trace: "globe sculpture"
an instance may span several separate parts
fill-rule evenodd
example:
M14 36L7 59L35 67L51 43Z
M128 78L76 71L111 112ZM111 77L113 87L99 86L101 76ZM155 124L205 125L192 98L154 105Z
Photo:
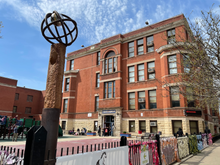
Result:
M46 14L45 18L42 22L41 25L41 31L43 36L49 43L54 44L53 40L54 41L55 40L60 43L64 44L66 46L70 46L76 39L78 35L78 32L77 23L69 17L63 14L59 14L57 11L53 11L53 13L50 13ZM70 22L73 23L74 27L71 31L67 25L66 22ZM63 35L60 35L57 27L59 26L62 26ZM47 30L48 28L48 30L52 36L53 37L46 36L45 33L46 29ZM56 33L56 36L54 33L51 29L51 26L54 25ZM69 42L68 40L68 36L70 36L71 40ZM75 30L75 35L73 38L73 33ZM48 21L49 23L48 19L52 20L50 22L49 24ZM64 43L62 39L65 39L65 41Z

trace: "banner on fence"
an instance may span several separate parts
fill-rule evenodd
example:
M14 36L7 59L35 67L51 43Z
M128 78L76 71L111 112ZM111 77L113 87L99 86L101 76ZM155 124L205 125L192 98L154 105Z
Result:
M148 145L141 145L141 165L145 165L149 163L149 154Z
M57 159L56 165L114 165L128 165L128 146L123 146L125 147L121 147L108 149L97 151L80 154L72 155L67 156L59 157Z

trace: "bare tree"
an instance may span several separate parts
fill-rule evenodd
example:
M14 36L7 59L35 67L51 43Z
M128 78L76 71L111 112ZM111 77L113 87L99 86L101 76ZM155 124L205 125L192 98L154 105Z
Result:
M212 110L219 110L220 84L220 16L215 11L211 8L208 12L201 11L201 18L194 21L191 21L188 17L188 21L189 22L185 21L185 25L183 29L176 32L175 38L172 38L172 34L168 36L166 33L166 39L169 40L172 46L170 46L169 51L178 51L180 55L180 60L175 61L182 61L176 66L183 71L182 72L161 81L162 84L165 90L169 90L168 85L173 82L180 82L177 84L179 87L179 93L183 95L187 99L189 107L190 102L196 100L196 107L201 109L206 108L212 108Z

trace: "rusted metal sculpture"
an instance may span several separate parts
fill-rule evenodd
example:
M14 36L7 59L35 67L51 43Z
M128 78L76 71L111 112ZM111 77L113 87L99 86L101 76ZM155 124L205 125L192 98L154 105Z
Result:
M69 17L63 14L59 14L57 11L53 11L53 13L48 13L45 18L42 22L41 26L41 30L42 34L47 41L52 44L51 47L47 79L46 91L44 103L44 108L42 114L42 124L47 131L47 136L46 155L51 160L55 159L54 158L57 144L58 128L60 112L62 101L62 86L64 69L65 59L66 46L71 45L76 39L78 34L77 23ZM73 23L74 27L71 31L69 27L68 27L66 23L68 21ZM46 36L45 33L46 30L48 30L53 37ZM58 27L59 25L63 31L61 36L59 32ZM51 30L51 26L54 26L56 34ZM53 42L55 39L58 43ZM55 161L51 161L52 165ZM70 41L67 40L70 38ZM75 35L73 38L73 34Z

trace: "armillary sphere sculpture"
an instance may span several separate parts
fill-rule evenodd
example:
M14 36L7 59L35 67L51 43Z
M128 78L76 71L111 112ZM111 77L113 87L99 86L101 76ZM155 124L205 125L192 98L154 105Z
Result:
M43 36L46 40L52 44L54 44L55 43L50 40L58 40L56 41L63 44L66 46L70 46L76 39L78 35L78 32L77 23L69 17L63 14L59 14L57 11L53 11L53 13L50 13L46 14L45 18L42 22L41 27L41 31ZM69 28L66 23L67 21L72 22L74 26L74 27L71 31ZM58 30L57 27L58 26L62 26L63 31L64 35L60 35ZM50 33L53 37L49 37L45 35L45 31L48 29ZM50 27L52 26L54 25L57 35L54 34ZM71 38L71 41L68 42L68 38L67 37L69 34ZM72 34L75 30L76 32L74 39L72 35ZM52 19L51 20L51 23L48 23L48 18ZM63 43L62 38L65 38L65 43ZM44 28L44 24L45 22L46 26ZM66 33L66 29L68 30Z
M56 149L58 132L59 118L61 109L62 99L62 86L64 70L65 57L66 47L72 44L76 39L78 34L77 23L69 17L63 14L59 14L57 11L53 11L53 13L46 14L45 18L42 22L41 26L41 30L42 34L47 41L52 44L51 47L49 63L48 70L46 90L44 104L44 108L42 114L42 125L47 131L47 141L46 146L45 155L49 156L49 159L54 160L54 154ZM67 26L67 22L73 23L74 28L70 30L71 29ZM45 35L46 30L50 31L51 37ZM64 30L61 36L58 30ZM50 26L54 26L54 30L52 31ZM48 23L48 19L52 19L50 23ZM59 25L62 29L57 29ZM55 31L56 35L52 32ZM58 43L53 42L57 41ZM52 164L55 162L51 162Z

